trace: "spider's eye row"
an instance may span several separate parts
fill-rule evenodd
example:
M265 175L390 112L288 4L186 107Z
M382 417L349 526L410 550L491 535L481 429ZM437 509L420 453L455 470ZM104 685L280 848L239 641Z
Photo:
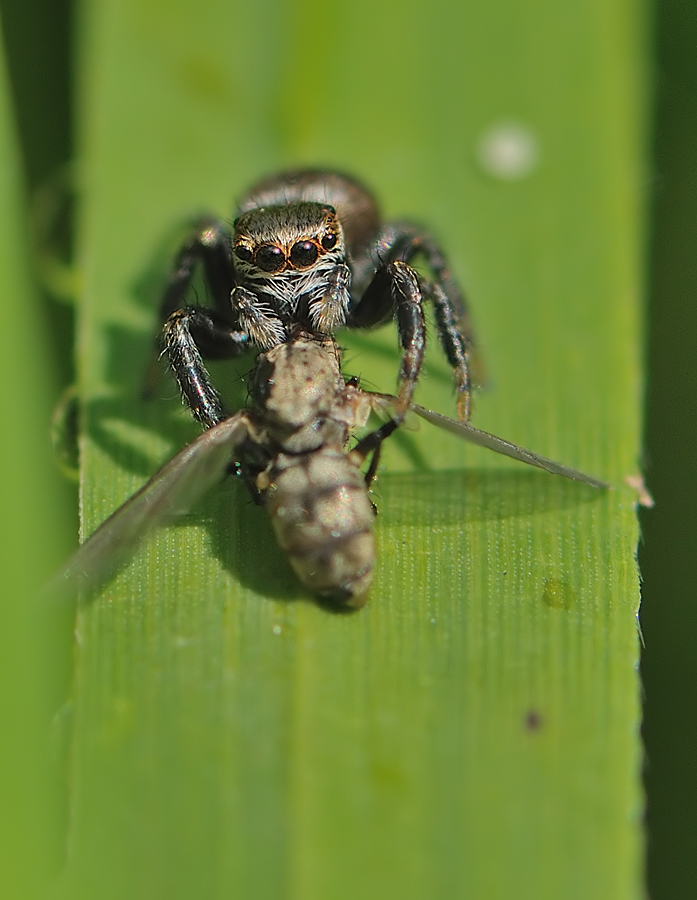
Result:
M279 272L285 265L285 256L280 247L271 244L261 246L257 251L255 258L256 265L265 272Z
M235 256L239 259L245 262L249 262L253 258L253 254L251 250L247 247L245 245L239 244L234 249Z
M322 246L325 250L329 250L333 249L336 245L337 241L337 236L335 233L329 232L322 237L321 242Z
M271 243L263 244L254 250L244 243L238 243L233 248L234 255L240 260L247 263L252 262L260 269L269 273L281 272L285 268L287 260L295 269L303 269L311 267L316 262L320 255L321 249L330 250L336 246L338 238L335 232L327 232L320 238L321 248L314 240L297 240L290 249L288 260L282 248L276 244Z
M310 241L297 241L292 247L290 251L290 260L293 265L301 268L310 266L318 259L318 249L315 244Z

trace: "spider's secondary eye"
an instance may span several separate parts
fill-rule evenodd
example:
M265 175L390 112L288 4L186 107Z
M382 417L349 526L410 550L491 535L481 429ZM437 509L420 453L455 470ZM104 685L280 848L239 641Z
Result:
M251 250L247 247L243 245L237 245L234 249L235 256L243 261L248 262L252 260L253 254Z
M261 247L257 250L255 260L258 267L267 272L276 272L281 270L285 264L285 257L282 250L277 246L269 244Z
M298 241L292 247L290 253L290 259L294 266L301 267L306 267L311 265L317 260L318 252L316 245L309 241Z
M330 250L335 247L337 242L337 238L336 234L332 233L328 233L323 236L321 241L322 247L326 250Z

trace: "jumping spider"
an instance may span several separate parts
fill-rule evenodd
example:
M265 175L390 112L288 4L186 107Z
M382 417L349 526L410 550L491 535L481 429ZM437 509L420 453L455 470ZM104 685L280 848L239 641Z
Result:
M341 328L373 328L395 318L402 350L394 422L399 425L409 407L423 362L426 338L424 300L432 301L440 341L454 373L459 420L469 421L471 388L468 357L471 340L465 301L435 240L425 231L405 223L381 224L374 199L366 189L350 177L325 171L301 171L275 176L256 185L241 202L231 235L225 222L213 219L201 220L194 236L180 251L162 301L163 346L186 403L204 428L210 428L226 417L202 359L234 357L250 346L266 351L300 333L322 338ZM195 266L201 262L214 307L182 306ZM419 255L425 260L433 278L423 279L410 264Z

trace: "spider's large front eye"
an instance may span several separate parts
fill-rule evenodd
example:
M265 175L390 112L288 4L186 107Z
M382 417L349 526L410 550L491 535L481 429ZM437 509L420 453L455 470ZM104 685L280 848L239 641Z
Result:
M302 268L310 266L317 260L318 254L318 250L315 244L309 241L299 241L292 245L290 253L290 260L295 267Z
M246 246L241 244L234 247L234 252L237 258L245 262L251 261L253 254L251 250Z
M270 244L262 246L257 250L255 258L256 265L265 272L278 272L285 266L285 257L281 248L275 245Z

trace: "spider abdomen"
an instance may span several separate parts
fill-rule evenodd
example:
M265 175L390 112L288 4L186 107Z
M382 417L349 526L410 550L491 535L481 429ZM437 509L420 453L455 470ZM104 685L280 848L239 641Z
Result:
M287 554L293 568L300 579L312 592L328 600L355 607L364 605L372 580L375 557L373 528L374 516L363 474L355 463L341 449L325 447L311 453L295 456L281 455L276 459L270 476L271 484L265 492L265 500L279 544Z

